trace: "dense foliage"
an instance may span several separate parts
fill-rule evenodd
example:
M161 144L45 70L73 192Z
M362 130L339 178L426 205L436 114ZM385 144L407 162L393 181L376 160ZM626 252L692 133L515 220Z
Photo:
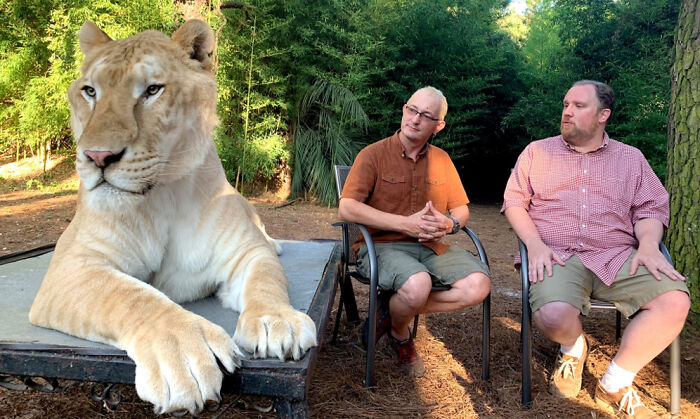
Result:
M132 0L128 2L79 0L0 0L0 104L0 152L14 148L18 154L23 151L44 157L46 152L57 147L71 147L68 123L69 114L66 93L68 85L78 76L78 68L82 58L77 41L77 34L82 23L91 19L113 38L122 38L148 28L154 28L169 32L174 28L175 8L170 0Z
M448 99L447 127L433 140L452 154L470 196L498 200L516 155L528 141L557 134L562 97L572 82L585 77L609 82L617 92L618 106L609 129L611 137L639 146L663 180L666 161L666 117L670 93L669 72L673 30L678 14L678 0L530 0L523 16L510 11L507 0L249 0L244 8L216 10L219 2L200 1L202 14L218 32L219 115L221 122L215 136L228 177L241 190L253 182L265 182L291 167L293 194L312 194L331 204L335 200L332 164L349 164L360 147L390 135L398 128L402 105L416 88L430 84L442 90ZM81 22L92 19L114 39L151 27L169 33L182 20L178 10L186 2L166 0L0 0L0 150L41 155L46 149L71 148L65 90L77 75L81 56L75 39Z
M673 32L678 15L678 0L540 0L528 2L529 10L525 15L529 32L522 49L525 64L522 76L526 91L504 120L504 126L523 130L525 135L518 138L520 148L529 141L557 134L563 95L574 80L593 79L603 81L612 86L616 94L616 108L607 130L611 137L638 147L649 160L657 175L664 180L666 168L666 118L670 96L669 70L671 66L670 52L673 44Z

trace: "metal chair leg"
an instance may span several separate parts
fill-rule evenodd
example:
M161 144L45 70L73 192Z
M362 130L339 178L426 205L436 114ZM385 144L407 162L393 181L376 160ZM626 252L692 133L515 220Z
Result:
M338 307L338 308L334 324L333 335L332 334L331 344L336 344L337 340L337 337L339 329L340 321L342 314L343 305L343 301L342 294L339 300Z
M522 295L522 316L521 327L522 373L522 380L521 405L527 408L532 408L531 391L531 353L532 349L531 345L531 311L529 301L529 289L528 266L528 262L525 256L521 263ZM520 242L520 255L526 255L526 248L524 243Z
M360 323L360 318L358 312L355 298L354 291L352 284L352 278L348 275L343 283L343 288L344 293L342 293L346 314L347 321L350 323Z
M491 295L490 292L482 303L482 380L488 380L490 376L490 317Z
M670 377L671 397L670 412L672 415L676 415L680 413L681 384L680 369L680 334L672 343L670 347Z
M419 315L416 315L414 318L413 326L412 331L412 336L415 338L417 334L418 323L419 319Z
M375 353L376 330L377 310L377 288L370 288L370 296L368 318L369 328L366 359L366 370L365 383L366 387L370 387L374 386L373 365Z

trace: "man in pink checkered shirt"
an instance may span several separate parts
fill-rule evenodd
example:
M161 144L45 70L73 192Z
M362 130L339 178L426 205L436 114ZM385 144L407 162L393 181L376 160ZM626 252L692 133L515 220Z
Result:
M625 417L657 417L654 413L642 404L632 384L636 373L668 346L681 331L689 309L690 301L684 277L669 264L658 249L669 218L668 194L639 150L609 138L604 129L614 109L614 93L606 84L589 80L575 82L564 98L560 135L531 143L520 155L506 187L502 209L517 235L527 246L531 306L536 327L547 337L562 345L550 383L551 392L564 398L575 398L581 387L581 376L589 348L578 316L589 312L590 297L615 303L618 309L631 320L624 333L619 350L596 387L595 399L600 406L617 411Z

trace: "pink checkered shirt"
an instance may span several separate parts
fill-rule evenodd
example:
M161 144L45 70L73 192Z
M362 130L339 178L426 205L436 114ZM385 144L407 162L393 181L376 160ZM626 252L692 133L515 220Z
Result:
M606 133L601 147L593 152L581 153L576 151L560 136L552 137L530 143L520 155L506 187L501 213L508 207L517 206L527 209L543 241L564 260L576 254L583 264L608 285L613 283L616 275L638 244L634 234L633 225L639 220L645 218L659 219L666 229L669 218L669 203L668 194L640 151L633 147L611 139ZM518 254L515 261L516 265L520 262Z

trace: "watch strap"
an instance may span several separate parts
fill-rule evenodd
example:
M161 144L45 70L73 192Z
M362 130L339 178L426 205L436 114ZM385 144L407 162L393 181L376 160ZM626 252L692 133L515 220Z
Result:
M460 224L458 220L453 217L450 217L450 218L453 222L454 223L452 231L448 234L456 234L460 229Z

